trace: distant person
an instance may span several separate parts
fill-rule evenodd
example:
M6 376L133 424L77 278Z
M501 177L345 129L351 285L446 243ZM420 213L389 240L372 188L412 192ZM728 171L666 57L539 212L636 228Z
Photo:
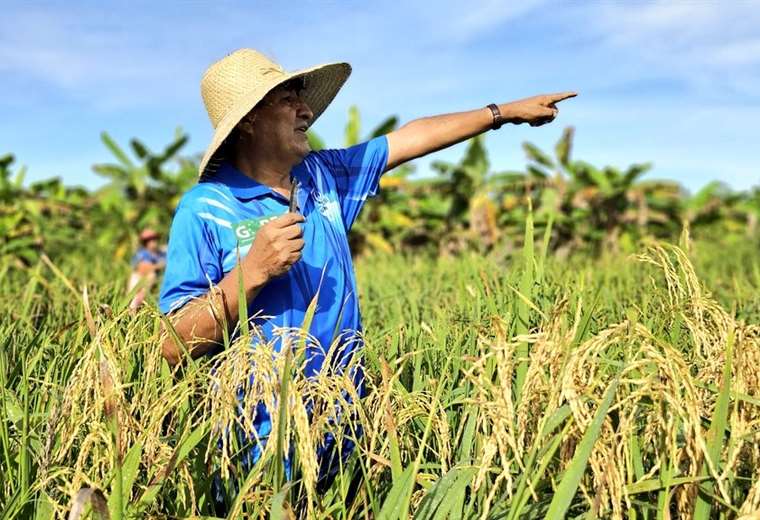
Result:
M572 92L537 96L506 103L492 104L468 111L421 118L408 123L398 129L346 149L311 151L306 132L332 101L352 71L348 63L331 63L290 73L255 50L241 48L210 66L201 79L201 93L215 133L199 166L200 182L184 195L175 214L169 237L167 268L160 296L160 310L170 316L179 337L189 346L192 358L214 351L223 340L222 315L232 331L238 320L238 295L240 279L247 298L249 318L278 349L282 341L281 330L302 325L309 303L317 296L316 312L309 333L322 345L307 347L306 377L316 374L328 358L337 357L333 369L345 367L361 342L361 321L358 293L347 235L368 197L375 195L381 174L408 161L455 144L506 123L538 126L555 120L558 102L577 95ZM268 410L255 415L254 431L246 432L251 440L249 461L258 458L271 426ZM169 335L162 347L164 357L173 366L184 358L180 347ZM362 396L363 376L358 373L354 383ZM330 483L320 461L322 485ZM504 67L495 56L493 67ZM505 87L495 83L496 94Z
M139 236L141 247L132 258L132 272L129 279L128 286L128 292L130 292L139 286L139 287L130 303L129 308L134 311L143 303L148 292L154 284L158 274L165 266L166 253L162 249L159 242L160 236L156 231L148 228L142 231Z

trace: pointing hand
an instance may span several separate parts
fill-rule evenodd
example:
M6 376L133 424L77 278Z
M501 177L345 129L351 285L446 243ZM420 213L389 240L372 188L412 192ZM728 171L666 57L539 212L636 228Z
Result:
M504 104L499 107L503 117L507 121L516 124L528 123L532 126L540 126L554 120L558 114L558 110L556 104L561 101L577 96L577 92L565 92L561 93L549 94L535 96Z

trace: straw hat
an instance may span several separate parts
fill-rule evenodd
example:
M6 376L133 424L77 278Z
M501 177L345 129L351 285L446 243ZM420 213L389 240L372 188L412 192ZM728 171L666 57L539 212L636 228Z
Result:
M227 137L247 113L269 92L281 84L295 78L304 78L305 87L301 95L302 99L308 104L316 120L334 98L351 73L351 66L347 63L330 63L288 73L279 65L254 49L244 49L237 50L211 65L206 71L201 81L201 91L205 106L214 130L213 138L202 159L199 170L200 175L213 172L219 165L218 157L213 157Z

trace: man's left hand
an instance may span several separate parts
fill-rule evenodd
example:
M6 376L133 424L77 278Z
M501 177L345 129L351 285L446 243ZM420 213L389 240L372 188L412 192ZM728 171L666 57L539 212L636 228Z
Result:
M499 106L503 118L508 122L516 124L528 123L532 126L540 126L554 120L559 112L556 106L558 102L577 96L576 92L564 92L562 93L548 94L535 96L504 104Z

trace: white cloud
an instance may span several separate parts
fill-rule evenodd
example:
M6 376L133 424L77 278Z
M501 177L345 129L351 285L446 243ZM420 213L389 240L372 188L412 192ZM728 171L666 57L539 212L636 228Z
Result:
M200 74L198 61L206 63L209 45L204 43L202 36L209 31L206 21L197 16L190 16L192 4L188 4L187 13L152 12L153 7L115 5L86 8L74 5L45 5L31 3L7 9L0 21L0 68L7 76L29 78L35 81L37 88L48 88L60 95L98 110L111 111L139 106L153 106L178 99L196 99ZM223 15L219 20L223 27L228 20Z
M502 0L482 0L478 2L444 1L436 2L433 6L422 3L416 4L421 8L418 14L421 18L429 17L436 20L436 30L430 35L438 40L445 40L461 43L472 40L486 33L547 3L547 0L522 0L518 2L506 2Z
M705 62L720 67L742 67L760 64L760 38L748 38L746 39L732 42L715 46L714 48L704 54L704 58Z
M0 23L0 68L6 71L27 73L35 77L49 80L63 87L76 85L84 76L88 68L86 56L70 48L71 41L67 36L61 25L62 20L38 10L33 10L5 16Z
M720 2L677 2L669 0L658 0L650 3L616 3L594 4L584 13L592 19L588 29L602 36L604 45L624 56L633 56L646 67L636 69L639 76L663 74L681 79L699 91L714 90L721 88L738 91L751 96L747 83L748 76L760 81L760 68L752 69L748 66L760 64L760 10L757 3L748 1Z
M639 44L644 40L654 38L658 40L665 36L670 44L676 46L686 44L713 27L729 12L716 2L703 3L689 2L678 2L665 0L648 3L639 2L595 4L594 7L600 7L598 12L611 41L620 44Z

